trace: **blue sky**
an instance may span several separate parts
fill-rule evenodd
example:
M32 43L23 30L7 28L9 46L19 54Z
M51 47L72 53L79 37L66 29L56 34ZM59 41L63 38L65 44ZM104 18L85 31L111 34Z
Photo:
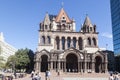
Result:
M33 50L35 52L38 44L38 37L39 23L43 20L46 13L47 12L50 14L58 14L61 8L61 4L63 1L64 5L64 10L66 11L70 18L74 18L76 22L76 27L77 31L79 31L81 26L83 23L87 13L90 18L92 23L97 25L97 30L99 33L99 47L106 48L106 44L108 44L107 49L112 50L113 50L112 35L111 24L111 20L110 7L109 0L69 0L0 0L0 32L2 32L4 33L5 41L12 45L18 49L22 48L26 48L26 47Z

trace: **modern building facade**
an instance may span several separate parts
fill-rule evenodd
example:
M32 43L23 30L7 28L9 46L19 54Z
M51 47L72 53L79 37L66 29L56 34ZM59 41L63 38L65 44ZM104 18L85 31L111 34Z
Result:
M14 55L17 50L16 48L15 48L11 45L6 42L5 43L4 37L2 31L0 34L0 56L2 56L5 61L4 61L5 63L10 55Z
M110 0L111 8L111 12L112 24L112 28L113 38L114 52L116 55L119 54L120 54L120 0Z
M76 32L76 24L74 19L70 19L68 15L66 13L62 7L58 15L49 15L47 12L44 19L40 24L39 36L39 40L37 50L35 54L35 59L34 57L35 62L35 66L34 66L36 71L44 72L47 70L65 72L85 72L83 73L92 72L100 73L103 72L107 72L107 62L108 64L107 58L107 54L101 51L98 45L98 33L96 30L96 25L93 25L91 22L89 17L87 15L84 22L84 23L79 31L80 32Z

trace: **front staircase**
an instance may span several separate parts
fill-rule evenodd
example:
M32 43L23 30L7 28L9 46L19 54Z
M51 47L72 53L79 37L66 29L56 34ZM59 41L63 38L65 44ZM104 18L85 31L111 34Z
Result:
M50 80L63 80L63 78L77 78L75 77L82 78L108 78L109 76L109 74L107 73L74 73L64 72L60 72L60 75L58 75L58 73L54 71L51 71L51 73ZM42 72L41 75L42 80L46 80L45 77L45 72Z

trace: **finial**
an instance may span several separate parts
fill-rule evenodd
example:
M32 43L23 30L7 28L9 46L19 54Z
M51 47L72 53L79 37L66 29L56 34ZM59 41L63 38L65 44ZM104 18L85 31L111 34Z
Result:
M87 12L86 15L87 16L88 16Z
M46 14L48 14L48 11L46 11Z
M61 3L62 9L64 6L64 2Z

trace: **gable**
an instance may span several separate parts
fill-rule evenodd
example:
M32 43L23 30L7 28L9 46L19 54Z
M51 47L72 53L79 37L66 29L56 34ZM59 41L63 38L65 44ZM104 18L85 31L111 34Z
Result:
M69 23L71 22L71 21L66 13L63 8L62 8L58 15L59 16L57 16L55 21L58 22L60 22L63 17L64 17L64 18L68 24Z

